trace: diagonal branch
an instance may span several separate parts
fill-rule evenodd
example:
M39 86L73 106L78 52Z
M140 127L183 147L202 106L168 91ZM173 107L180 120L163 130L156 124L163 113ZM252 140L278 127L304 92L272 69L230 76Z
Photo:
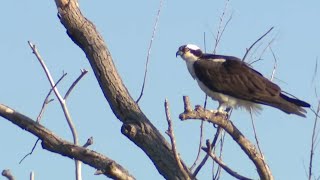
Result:
M263 158L259 152L255 147L237 128L232 122L231 120L226 119L226 117L214 114L208 110L206 110L199 106L194 110L190 110L190 102L184 102L185 106L185 110L184 112L180 114L179 118L182 120L195 119L206 121L216 124L225 130L241 148L246 154L254 164L256 166L260 179L265 179L272 180L273 178L271 172ZM186 99L184 96L184 100Z
M48 129L24 115L0 103L0 116L10 121L14 124L27 131L31 133L37 137L42 140L42 147L47 150L56 153L69 157L70 159L74 159L79 160L88 165L97 169L102 170L103 174L113 179L132 180L135 178L127 172L128 171L114 161L103 155L91 150L81 146L75 145L74 144L64 140L58 136Z
M250 51L255 45L257 43L262 39L273 30L274 27L271 27L269 30L258 39L247 49L245 54L243 58L242 57L242 61L246 61L245 60L247 56Z
M177 165L171 149L170 145L141 110L137 103L133 99L125 86L114 65L111 54L108 49L102 37L93 23L83 16L79 8L77 0L55 0L58 11L58 16L61 22L66 29L69 36L73 41L77 45L83 50L87 57L102 91L112 110L115 115L123 124L121 132L145 152L151 160L161 175L162 175L167 179L184 179L184 175Z
M238 179L245 180L252 180L252 179L245 177L241 175L234 171L223 162L221 158L219 158L212 152L212 148L211 148L212 146L209 141L209 139L206 144L208 146L201 149L204 151L209 155L207 156L209 156L221 167L232 176Z

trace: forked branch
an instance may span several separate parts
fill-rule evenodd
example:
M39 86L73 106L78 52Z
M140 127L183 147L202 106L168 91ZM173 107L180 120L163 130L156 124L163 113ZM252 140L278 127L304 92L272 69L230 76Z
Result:
M260 179L265 180L272 180L273 178L271 172L263 158L259 152L253 144L242 134L232 122L231 120L227 120L227 118L223 116L215 114L208 110L203 109L201 106L197 106L194 110L191 110L190 105L191 107L190 102L188 98L184 97L184 102L185 108L184 106L185 111L184 112L180 114L179 118L182 120L194 119L199 120L207 121L211 123L216 124L225 130L241 148L255 165L257 169L257 171L260 177Z

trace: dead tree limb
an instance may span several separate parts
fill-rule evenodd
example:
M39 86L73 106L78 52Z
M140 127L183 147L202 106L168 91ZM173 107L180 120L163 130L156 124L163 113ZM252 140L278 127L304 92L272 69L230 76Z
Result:
M94 151L88 149L84 147L76 145L70 142L64 140L58 136L48 129L24 115L4 105L0 104L0 116L10 121L14 124L27 131L33 134L40 139L41 139L43 148L49 151L60 154L69 158L79 160L86 164L99 170L103 172L103 174L113 179L131 180L136 179L127 172L123 167L107 157Z
M102 37L92 22L83 16L76 0L55 0L57 6L59 19L66 29L69 36L84 52L91 66L102 91L112 110L115 115L123 124L121 132L145 152L152 161L161 175L162 175L167 179L184 179L184 174L178 167L172 152L170 145L140 109L138 105L133 99L125 86L114 65L111 54L108 49ZM183 166L187 169L184 163Z

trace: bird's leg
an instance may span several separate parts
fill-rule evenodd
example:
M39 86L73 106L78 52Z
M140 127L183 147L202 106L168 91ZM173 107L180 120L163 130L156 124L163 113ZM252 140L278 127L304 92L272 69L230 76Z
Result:
M227 118L228 120L231 115L232 111L233 108L229 106L228 106L225 111L227 112Z
M219 101L219 106L217 110L217 113L215 114L224 116L228 117L228 113L231 109L232 108L226 105L227 104L221 103Z

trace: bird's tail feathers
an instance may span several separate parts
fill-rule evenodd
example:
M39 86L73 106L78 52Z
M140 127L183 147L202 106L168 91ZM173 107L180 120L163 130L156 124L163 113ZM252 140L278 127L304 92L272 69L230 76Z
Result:
M282 93L281 92L280 97L283 99L277 102L275 107L277 107L281 110L289 114L294 114L298 115L302 117L306 117L306 115L305 115L307 111L303 108L305 107L309 108L311 106L308 103L303 101L296 98L292 98Z
M310 104L301 100L297 99L298 98L293 98L289 97L286 95L282 93L281 92L280 97L281 97L287 101L292 103L298 106L305 107L310 107Z

